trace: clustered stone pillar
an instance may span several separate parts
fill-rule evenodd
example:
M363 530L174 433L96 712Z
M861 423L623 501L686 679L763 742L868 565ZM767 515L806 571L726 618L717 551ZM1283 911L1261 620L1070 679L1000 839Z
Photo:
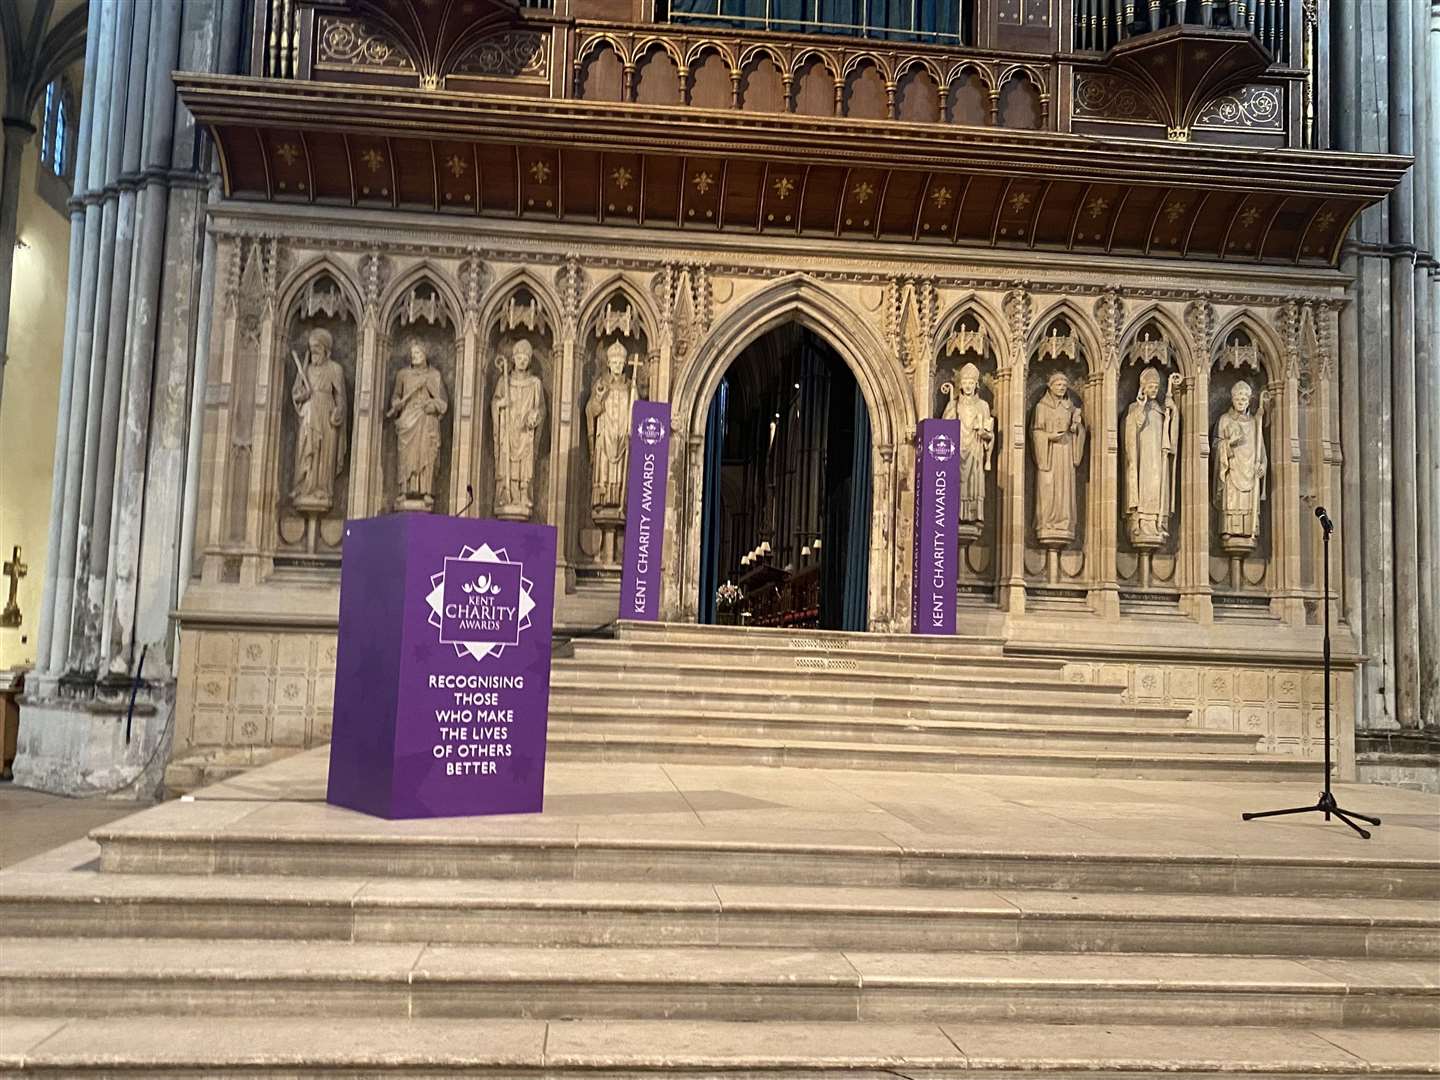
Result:
M174 92L172 70L233 71L238 52L243 0L137 0L90 5L74 197L71 204L72 238L48 554L35 671L27 683L15 777L28 786L69 793L155 789L162 773L173 700L171 613L182 571L176 556L184 524L186 444L195 336L195 292L213 268L202 264L203 206L208 188L208 149ZM146 658L137 706L127 721L127 707L143 653Z
M1341 312L1340 337L1344 454L1346 603L1368 659L1359 688L1357 724L1363 752L1367 737L1382 745L1386 732L1420 740L1413 747L1440 740L1440 593L1434 582L1440 564L1440 376L1435 319L1440 312L1436 270L1436 175L1440 168L1432 103L1440 92L1440 14L1429 4L1331 4L1331 120L1334 148L1357 152L1415 155L1415 166L1388 200L1363 214L1344 253L1344 269L1356 279L1351 303ZM1374 56L1388 56L1388 81L1372 78Z

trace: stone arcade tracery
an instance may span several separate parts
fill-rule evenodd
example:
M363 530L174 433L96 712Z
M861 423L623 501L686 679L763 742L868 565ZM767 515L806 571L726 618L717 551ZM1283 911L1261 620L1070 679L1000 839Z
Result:
M962 619L1045 642L1054 634L1095 640L1093 663L1075 660L1075 679L1123 679L1148 696L1156 676L1134 649L1134 619L1143 618L1150 644L1171 651L1159 692L1194 704L1207 724L1256 732L1274 752L1313 752L1319 687L1290 654L1265 656L1284 635L1312 635L1308 613L1318 599L1318 562L1301 546L1301 469L1313 498L1336 502L1339 470L1317 449L1334 426L1334 400L1279 364L1284 338L1269 329L1294 305L1296 322L1318 327L1306 348L1318 349L1337 313L1329 287L1219 294L1155 288L1141 277L1086 278L1078 268L1010 281L983 269L930 275L934 309L918 338L915 321L890 316L891 275L835 256L781 268L761 258L678 267L664 247L560 249L491 241L484 258L429 235L414 249L380 248L363 226L339 236L283 214L218 213L214 226L222 251L272 250L280 268L276 310L295 310L295 330L274 340L276 364L306 327L305 304L285 297L334 296L316 315L344 335L349 303L360 305L351 427L394 407L398 367L377 377L375 364L392 348L367 330L370 319L408 307L413 274L425 269L424 297L465 297L453 344L456 366L443 380L454 425L439 442L436 471L457 508L472 485L483 513L519 512L526 455L533 454L530 517L560 528L567 619L596 626L611 615L614 547L624 534L614 466L634 396L666 388L676 411L665 603L668 617L694 618L703 418L720 373L744 344L769 327L796 318L830 341L856 373L873 425L875 467L870 545L871 626L891 630L908 604L908 507L916 400L965 419L976 457L961 593ZM1269 465L1267 489L1236 579L1228 520L1211 503L1231 477L1214 442L1239 378L1272 393L1268 446L1303 430L1298 461ZM278 612L292 583L334 589L334 565L310 562L279 533L207 530L198 539L195 603L224 603L234 582L253 581ZM247 706L224 692L210 700L207 673L224 670L216 632L198 624L186 629L190 722L180 730L182 746L241 741ZM218 441L207 481L218 505L254 505L232 460L272 459L280 443L242 446ZM355 452L346 485L365 513L384 512L396 494L376 454ZM1035 436L1053 426L1067 455L1071 492L1043 485ZM284 740L306 744L324 737L324 698L305 704ZM210 370L231 371L250 346L239 334L222 339ZM211 393L212 429L231 428L244 399ZM258 415L254 429L278 440L289 392ZM694 280L703 273L706 324L698 327ZM261 488L282 520L285 486ZM1042 499L1057 522L1057 532L1036 529ZM391 362L409 365L408 338L400 337ZM306 650L328 648L326 635L308 632ZM1035 422L1046 407L1064 415L1056 425ZM265 648L295 649L282 633Z

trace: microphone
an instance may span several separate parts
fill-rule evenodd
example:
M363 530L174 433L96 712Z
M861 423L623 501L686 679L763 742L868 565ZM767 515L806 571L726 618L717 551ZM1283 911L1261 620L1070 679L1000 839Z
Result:
M1315 510L1315 515L1320 522L1323 530L1327 535L1331 533L1334 527L1332 522L1323 506L1317 506Z
M474 495L473 486L468 483L466 484L467 501L458 512L456 516L464 516L466 512L470 507L474 500Z

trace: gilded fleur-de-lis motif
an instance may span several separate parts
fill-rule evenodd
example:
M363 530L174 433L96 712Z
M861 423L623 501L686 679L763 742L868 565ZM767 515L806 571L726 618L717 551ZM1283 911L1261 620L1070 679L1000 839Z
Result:
M950 189L942 186L933 191L930 197L937 210L943 210L952 199L952 193Z
M1026 210L1030 204L1033 197L1029 192L1017 192L1010 197L1009 203L1012 213L1019 214Z
M1333 211L1326 209L1316 218L1315 227L1321 233L1327 233L1336 220L1336 216Z
M276 156L282 160L286 166L292 166L299 155L299 150L295 145L289 142L285 142L276 148Z
M771 186L778 200L786 200L795 189L795 181L789 177L778 177Z
M1109 200L1101 196L1096 196L1087 204L1087 212L1092 220L1097 219L1109 208L1110 204Z
M863 205L868 202L875 191L874 186L867 181L861 181L852 188L852 195L858 204Z
M1260 215L1259 209L1253 206L1248 206L1241 214L1239 220L1243 228L1248 229L1252 228Z
M549 179L551 172L551 168L548 162L541 160L537 160L532 163L529 169L531 175L537 183L544 183Z
M633 175L627 167L622 166L617 168L612 172L611 177L612 181L619 190L623 191L627 189L633 179Z
M468 169L468 162L458 154L452 154L446 164L453 177L457 179L461 177Z
M1165 215L1169 223L1174 224L1180 216L1182 216L1186 209L1185 203L1178 199L1169 203L1165 208Z
M377 173L386 160L379 151L372 147L367 149L360 155L361 159L367 167L371 173Z
M715 183L714 179L709 172L702 171L693 175L692 180L692 184L697 192L701 195L705 195Z

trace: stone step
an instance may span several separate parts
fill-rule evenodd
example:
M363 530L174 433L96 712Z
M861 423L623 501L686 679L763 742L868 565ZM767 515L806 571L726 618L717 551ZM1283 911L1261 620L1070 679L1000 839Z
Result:
M512 1080L518 1075L568 1080L670 1077L679 1080L820 1080L824 1078L957 1080L961 1077L1115 1078L1238 1075L1269 1080L1346 1076L1418 1077L1439 1075L1432 1032L1414 1028L1291 1028L947 1022L938 1023L523 1020L490 1020L480 1032L472 1020L329 1017L322 1026L307 1018L214 1017L201 1024L186 1016L153 1016L145 1020L63 1017L11 1018L0 1032L0 1070L33 1071L36 1075L184 1077L242 1074L248 1078L394 1076L426 1080L466 1076Z
M704 684L689 677L640 675L611 680L556 668L552 680L551 707L602 706L632 711L636 708L667 715L698 709L828 712L836 715L933 718L1063 721L1131 726L1139 724L1186 726L1193 716L1189 708L1140 705L1124 702L1112 687L1068 688L1033 687L968 689L946 694L896 687L878 691L873 688L816 687L813 682L779 688L738 675L707 680Z
M827 630L729 626L619 620L614 627L614 638L621 641L643 643L658 641L701 642L708 644L775 644L790 648L842 652L852 649L877 649L900 653L948 655L1004 655L1004 638L988 635L924 635L901 633L876 633Z
M577 659L594 660L625 657L644 664L693 662L698 658L755 669L786 671L827 671L864 670L946 674L964 671L1026 673L1059 677L1066 667L1064 661L980 652L973 655L958 655L952 650L914 650L859 646L842 650L807 648L781 642L678 640L630 639L576 639L569 644L566 654Z
M10 873L0 879L0 924L10 936L42 938L186 938L458 943L551 946L703 946L908 951L977 951L1319 956L1411 959L1440 957L1440 907L1424 900L1330 900L1178 894L1113 894L1063 891L588 882L242 877L81 873Z
M685 658L654 659L617 652L602 656L580 656L556 661L551 678L558 683L608 685L635 680L683 680L688 688L730 687L739 679L760 681L780 694L796 689L821 689L833 692L862 692L901 697L943 700L955 697L998 695L1005 697L1028 693L1055 694L1058 700L1120 700L1126 689L1120 686L1062 681L1055 671L1008 670L1001 666L989 669L961 666L943 672L916 672L894 669L786 668L758 667L743 659L726 659L695 653Z
M591 948L313 942L0 938L0 1012L8 1016L328 1016L877 1021L1024 1020L1044 1023L1247 1024L1263 1017L1266 1027L1404 1027L1440 1024L1440 975L1433 961L1266 958L1164 954L1093 955L986 952L873 952L799 949Z
M623 712L564 704L551 709L548 730L552 735L594 733L659 736L681 735L722 739L798 739L809 741L957 748L977 747L1021 747L1044 750L1063 749L1117 753L1166 752L1250 754L1256 751L1256 735L1194 728L1105 727L1033 722L1022 726L1011 722L925 719L876 716L857 718L814 713L750 712L711 710L692 710L661 716L635 710Z
M948 1022L939 1023L520 1020L490 1021L479 1034L473 1021L449 1019L328 1018L322 1027L305 1018L216 1017L201 1025L186 1016L156 1016L139 1025L130 1020L65 1017L14 1018L0 1034L0 1069L81 1076L125 1074L159 1078L242 1074L248 1078L355 1076L424 1078L543 1076L560 1080L672 1077L681 1080L819 1080L843 1076L859 1080L903 1077L950 1080L966 1077L1127 1078L1243 1076L1274 1080L1345 1076L1437 1076L1432 1033L1413 1028L1297 1028Z
M1154 795L1133 804L1137 838L1126 842L1093 832L1079 840L1062 828L1048 833L1029 824L1016 836L1002 810L977 807L969 837L915 832L891 836L836 819L832 807L816 811L816 827L648 824L624 818L625 802L612 798L619 820L553 816L389 822L304 800L267 805L223 801L169 802L92 831L103 871L116 873L441 878L624 882L702 883L1006 889L1433 900L1440 896L1440 863L1429 851L1422 857L1369 855L1325 838L1324 855L1297 854L1292 840L1236 829L1237 836L1266 845L1257 853L1238 853L1185 837L1149 839L1144 820L1175 786L1158 784ZM1279 799L1296 804L1298 784L1280 790ZM308 760L271 767L297 769Z
M773 738L744 738L657 732L635 734L573 729L551 731L547 737L547 753L557 761L652 762L852 770L883 770L913 772L1119 778L1142 780L1171 779L1266 782L1301 779L1313 774L1317 764L1304 759L1277 755L1180 752L1146 749L1129 752L1104 752L1088 749L1034 749L1021 740L1010 746L956 748Z

